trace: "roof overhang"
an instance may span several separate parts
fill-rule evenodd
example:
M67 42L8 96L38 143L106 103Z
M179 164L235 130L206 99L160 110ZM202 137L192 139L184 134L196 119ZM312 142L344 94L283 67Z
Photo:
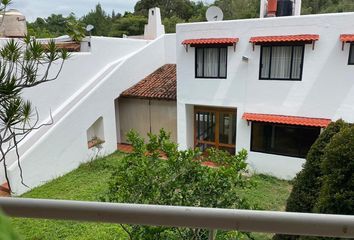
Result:
M344 47L345 43L354 43L354 34L341 34L340 36L340 40L342 43L342 50L344 50Z
M242 119L249 121L262 122L274 123L292 125L306 126L315 127L319 127L324 128L328 126L331 122L331 120L330 119L320 118L312 118L304 117L292 116L278 115L268 114L248 113L244 113Z
M315 42L319 40L320 36L317 34L300 34L298 35L287 35L267 36L261 36L251 37L249 41L249 42L253 44L253 51L255 45L262 45L278 43L295 43L312 44L314 50Z
M188 50L188 46L194 47L201 46L216 46L214 45L221 46L234 46L234 50L236 49L236 45L239 41L239 38L201 38L197 39L187 39L182 42L182 45L184 45L186 49L187 52Z

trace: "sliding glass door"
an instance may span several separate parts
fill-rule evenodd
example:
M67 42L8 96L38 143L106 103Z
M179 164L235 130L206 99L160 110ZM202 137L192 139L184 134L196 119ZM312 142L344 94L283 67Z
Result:
M208 148L213 147L221 149L228 151L233 154L235 153L236 139L236 109L213 108L205 107L198 107L196 106L194 110L195 124L195 147L199 147L203 152Z

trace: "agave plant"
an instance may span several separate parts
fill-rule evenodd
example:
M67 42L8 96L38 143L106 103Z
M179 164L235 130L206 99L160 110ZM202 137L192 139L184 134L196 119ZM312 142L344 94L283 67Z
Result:
M58 76L62 69L64 62L68 59L69 55L66 50L59 50L56 46L54 41L50 41L47 45L44 46L34 38L26 36L22 41L11 39L4 46L0 47L0 143L0 162L4 167L5 175L11 192L11 184L8 177L8 168L6 156L13 150L17 157L17 163L20 169L21 181L25 186L23 178L18 146L30 132L52 123L52 117L50 123L39 124L39 112L32 106L31 102L22 98L22 94L24 90L45 83L55 80ZM53 63L60 63L60 68L53 73L52 69Z

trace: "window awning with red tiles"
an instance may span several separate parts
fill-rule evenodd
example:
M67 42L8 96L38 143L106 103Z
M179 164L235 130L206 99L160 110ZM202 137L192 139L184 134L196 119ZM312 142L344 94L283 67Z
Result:
M324 128L326 127L331 123L331 119L317 118L310 118L306 117L290 116L278 115L268 114L246 113L245 112L242 118L243 119L248 121L265 122L282 124L295 125L305 126L320 127Z
M188 50L188 46L194 47L199 46L210 46L215 45L230 46L234 46L234 50L236 49L236 45L239 41L239 38L201 38L197 39L187 39L182 42L186 49L187 52Z
M301 34L299 35L288 35L268 36L261 36L251 37L249 41L251 43L254 45L259 45L273 43L292 43L297 42L301 43L310 44L312 43L314 47L314 42L319 40L320 36L316 34Z
M148 99L161 100L165 100L176 101L176 64L166 64L155 71L135 85L128 89L123 92L119 97L134 98Z
M347 43L354 43L354 34L341 34L340 36L340 40L342 43L342 50L344 50L344 44Z

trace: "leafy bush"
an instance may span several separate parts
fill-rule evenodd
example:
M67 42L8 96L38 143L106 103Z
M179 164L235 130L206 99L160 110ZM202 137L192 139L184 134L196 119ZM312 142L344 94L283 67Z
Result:
M332 123L324 130L316 141L312 146L308 153L303 169L296 177L293 182L293 189L287 201L286 212L305 212L309 213L313 212L315 206L318 200L319 196L323 183L323 179L324 173L321 168L326 147L331 142L332 138L344 128L349 125L342 120L339 120L333 123ZM299 239L299 236L294 236L277 235L272 239L279 240L288 240Z
M326 147L321 168L324 175L323 179L323 183L319 197L315 207L315 212L331 214L345 214L354 215L354 175L353 177L354 169L354 126L344 128L341 132L334 136L330 143Z
M201 207L224 208L238 208L249 209L250 207L246 200L240 197L239 190L250 186L249 179L245 177L247 165L245 161L248 153L244 150L234 156L218 150L211 150L207 156L203 156L198 149L194 150L178 151L177 145L171 142L167 133L161 130L159 135L149 134L149 141L146 145L143 140L134 130L128 134L128 138L132 145L134 150L123 159L112 176L108 192L105 197L104 201L144 204L171 205ZM207 238L207 230L195 229L186 229L182 230L158 227L123 226L128 233L131 239L203 239ZM213 168L202 166L200 162L218 160L219 167ZM226 233L219 232L218 238L226 237ZM236 235L240 233L230 233ZM163 159L166 155L167 159Z
M21 239L13 230L13 229L10 224L10 223L7 218L6 219L0 211L0 239L3 240L17 240Z

